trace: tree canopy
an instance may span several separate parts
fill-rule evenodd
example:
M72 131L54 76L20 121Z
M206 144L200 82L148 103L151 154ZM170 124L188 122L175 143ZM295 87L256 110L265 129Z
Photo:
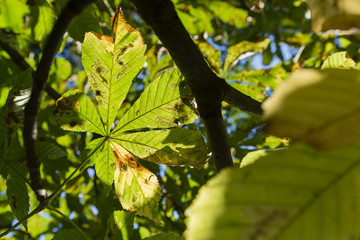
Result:
M360 239L360 188L360 140L359 115L360 71L360 3L355 0L195 0L0 0L0 157L0 239L92 239L203 240L220 239L268 240L302 239L307 240Z

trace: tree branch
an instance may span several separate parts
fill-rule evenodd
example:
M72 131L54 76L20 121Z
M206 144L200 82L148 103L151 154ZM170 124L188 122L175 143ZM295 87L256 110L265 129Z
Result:
M189 84L196 100L201 118L204 122L213 155L215 159L215 163L218 170L233 165L231 154L226 131L223 121L221 111L221 102L226 99L230 103L247 111L251 111L258 114L261 113L260 103L241 93L234 89L212 71L204 59L202 54L191 38L189 34L184 27L175 10L173 3L169 0L133 0L139 14L154 31L166 48Z
M42 186L40 172L39 168L40 164L36 151L37 127L37 116L43 92L46 87L49 72L51 64L63 38L65 32L72 19L76 16L81 13L83 9L95 0L71 0L64 8L55 25L48 39L44 49L42 57L36 71L33 74L33 86L30 98L25 107L25 116L23 136L24 136L24 144L26 149L27 159L27 164L29 169L32 188L40 202L44 201L46 198L46 193Z
M31 67L30 66L25 60L16 50L12 48L6 43L0 40L0 45L3 49L10 57L15 64L22 70L24 71ZM55 100L56 100L62 96L48 84L46 84L46 86L45 90L49 95L49 96Z

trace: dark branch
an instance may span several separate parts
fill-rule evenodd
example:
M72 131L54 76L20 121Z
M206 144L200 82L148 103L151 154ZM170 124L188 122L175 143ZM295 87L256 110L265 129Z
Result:
M55 25L48 39L44 49L42 57L36 71L33 74L33 86L30 98L25 108L24 137L24 143L27 155L27 164L29 169L32 188L38 198L42 203L46 198L46 193L42 186L40 172L39 168L40 164L36 151L37 127L37 114L44 89L46 88L48 76L51 64L63 38L63 36L68 26L74 17L81 13L83 9L95 0L71 0L64 8Z
M10 57L15 64L22 70L24 71L31 67L30 66L25 60L22 55L19 54L16 50L12 48L6 43L0 40L0 45L3 49ZM49 96L55 100L56 100L62 96L48 84L47 83L45 90L49 95Z
M174 8L174 6L170 0L132 0L140 15L153 30L167 49L177 65L189 84L194 95L198 106L198 110L205 125L212 152L215 159L215 163L218 170L233 165L231 154L226 131L223 121L221 111L221 104L229 90L230 86L222 79L217 77L209 67L204 59L202 54L193 41L181 22ZM246 96L247 101L250 102L249 98Z

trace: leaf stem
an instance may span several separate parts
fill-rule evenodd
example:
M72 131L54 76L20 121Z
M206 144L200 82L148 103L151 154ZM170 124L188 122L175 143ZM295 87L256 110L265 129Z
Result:
M50 206L49 205L48 209L56 213L62 217L63 219L69 223L81 233L85 238L85 239L89 239L90 240L89 236L76 224L64 214L59 210Z
M80 168L81 168L88 162L90 158L107 140L107 138L104 138L102 142L96 147L82 163L66 178L63 183L59 186L58 187L47 199L49 203L60 193L64 185L65 186L67 184Z

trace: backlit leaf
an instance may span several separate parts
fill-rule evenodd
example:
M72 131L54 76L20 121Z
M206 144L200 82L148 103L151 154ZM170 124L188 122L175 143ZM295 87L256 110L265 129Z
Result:
M33 38L41 43L41 48L43 48L45 44L47 37L51 32L56 20L56 16L54 11L47 1L45 0L35 0L34 6L30 7L32 19L31 20L31 25Z
M245 239L280 240L306 240L351 239L360 235L358 224L360 220L360 209L355 206L360 196L360 169L359 146L346 150L326 152L322 151L316 151L304 145L297 145L285 150L268 152L267 155L259 154L260 158L253 163L239 169L226 169L209 181L207 185L201 189L196 199L188 210L189 218L185 235L187 240L207 240L218 239L220 235L226 240Z
M120 133L113 137L113 140L118 143L129 151L141 158L142 158L148 161L169 165L183 165L195 167L199 169L202 168L208 158L209 158L208 153L203 137L199 131L194 131L182 128L172 128L174 129L156 130L144 132L128 133Z
M125 98L134 78L143 66L146 58L144 55L146 47L139 31L131 27L125 20L120 11L118 11L113 20L113 30L115 38L110 37L93 32L86 33L84 42L82 46L82 62L89 78L89 81L94 92L99 105L99 110L106 128L106 133L109 133L111 125L114 121L117 112L121 104Z
M146 88L139 98L120 120L117 126L113 131L113 133L119 132L123 132L136 129L147 128L161 128L178 126L178 122L184 124L193 122L196 116L191 109L191 108L184 104L181 98L190 94L188 88L185 88L183 79L178 69L164 72Z
M352 59L350 57L345 50L342 52L334 53L325 60L321 68L322 70L324 69L333 68L338 69L336 68L349 69L357 69L356 64L356 62Z
M23 18L25 14L29 12L29 9L25 2L20 0L0 0L0 10L1 8L0 17L0 28L3 29L10 29L14 32L17 33L21 33L23 29L24 25L24 23Z
M105 142L101 147L99 151L100 151L95 161L95 168L97 175L101 181L105 184L109 186L111 185L114 179L115 166L115 162L114 155L111 148L109 141L105 141Z
M116 164L115 179L114 178L116 194L121 202L122 207L130 211L136 211L138 215L147 217L159 223L160 219L158 204L160 197L160 187L156 175L145 168L138 163L133 155L127 151L115 142L111 142L111 146L115 157Z
M246 26L248 23L248 14L246 10L239 8L236 7L225 1L212 1L210 2L209 3L209 9L216 14L216 16L220 18L224 23L233 25L238 28L242 28Z
M256 42L243 41L228 48L228 54L225 60L224 67L225 72L229 71L229 69L237 63L241 55L246 53L250 53L253 55L258 52L262 52L265 48L267 48L270 43L270 40L266 38L262 41Z
M95 106L84 93L78 90L74 90L65 93L61 98L56 101L57 108L54 112L51 120L62 128L66 130L81 132L85 132L88 131L97 133L103 135L105 135L103 124L102 124Z
M311 70L304 70L293 73L289 79L281 85L269 99L263 103L264 117L267 122L266 131L271 134L281 137L289 137L306 142L318 148L325 148L342 147L350 145L360 137L360 129L357 127L360 120L360 100L359 96L360 88L360 71L356 70L326 69L321 71Z

